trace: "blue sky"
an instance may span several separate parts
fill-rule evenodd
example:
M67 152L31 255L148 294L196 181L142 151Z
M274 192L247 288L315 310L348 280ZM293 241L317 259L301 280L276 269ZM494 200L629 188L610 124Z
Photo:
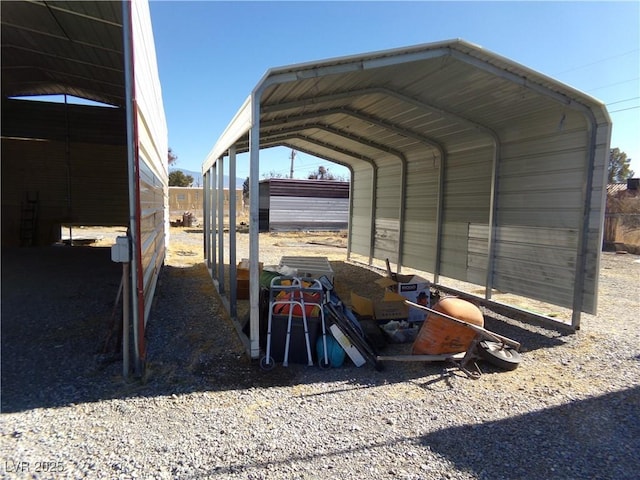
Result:
M169 1L151 0L150 5L163 98L169 131L169 144L178 157L177 168L200 172L202 163L224 129L254 87L269 68L424 43L461 38L559 80L605 102L613 122L612 147L618 147L632 159L632 169L640 176L640 2L367 2L267 2ZM273 171L288 175L290 149L278 148L261 152L261 174ZM347 170L298 152L295 163L295 178L303 178L321 164L337 175L347 175ZM244 178L248 173L247 155L239 157L238 176Z

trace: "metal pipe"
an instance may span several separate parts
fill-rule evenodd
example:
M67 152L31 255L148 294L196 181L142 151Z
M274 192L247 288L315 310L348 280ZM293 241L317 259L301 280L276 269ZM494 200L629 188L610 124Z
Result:
M521 345L519 342L489 331L475 324L469 323L433 309L407 300L405 300L405 303L410 306L415 307L435 315L472 329L476 332L486 336L499 343L503 343L516 349L516 350L520 349Z
M123 304L123 316L122 323L123 335L122 340L123 362L123 377L128 379L130 368L130 335L129 328L130 330L129 318L130 312L129 308L130 290L130 262L123 262L123 273L122 282L123 294L122 298Z
M68 107L67 94L64 94L65 116L66 133L65 140L65 151L67 172L66 170L67 178L67 217L69 232L69 246L73 246L73 241L72 226L73 220L72 215L71 170L70 145L70 125Z

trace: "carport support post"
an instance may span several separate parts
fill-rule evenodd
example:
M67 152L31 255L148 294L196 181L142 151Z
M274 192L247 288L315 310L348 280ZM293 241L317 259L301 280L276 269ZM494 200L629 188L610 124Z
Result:
M583 195L584 201L583 205L582 218L578 240L578 251L576 261L576 271L574 284L573 307L571 324L574 330L579 330L581 313L583 307L584 287L584 280L587 260L589 229L589 214L591 205L594 175L595 157L597 146L597 121L592 111L584 106L585 111L584 114L588 121L590 126L589 147L587 158L587 176L583 185ZM606 189L606 180L603 185ZM601 240L599 245L602 245Z
M218 206L217 210L218 222L217 221L218 228L217 232L218 234L218 269L217 274L219 282L219 291L221 294L225 294L224 253L224 174L224 161L222 157L216 162L218 174L217 190Z
M218 226L217 221L217 201L216 188L218 171L217 170L217 159L211 169L212 174L210 180L211 181L210 188L210 194L209 198L211 207L210 211L211 225L211 231L209 232L210 238L210 247L211 251L210 258L210 266L211 274L214 279L217 279L217 260L216 256L217 250L217 242L216 235Z
M237 317L237 282L236 251L236 237L237 233L236 216L236 201L237 197L236 184L236 149L234 145L229 148L229 256L230 300L230 315L233 319Z
M249 142L250 164L249 168L250 186L249 254L250 278L249 284L250 292L250 358L258 358L260 354L259 339L259 276L258 272L259 264L259 181L260 115L260 103L261 92L253 91L251 102L251 114L252 122L249 134Z
M373 260L375 247L376 233L376 221L377 198L378 176L378 169L377 165L372 165L372 175L371 196L372 194L371 203L371 209L370 222L371 220L370 231L369 255L368 264L369 266L373 265Z
M134 343L134 365L136 375L140 376L144 368L144 307L140 301L143 297L142 290L138 290L138 282L141 277L141 259L138 254L140 250L140 211L140 197L139 184L140 180L137 141L136 119L135 114L137 107L135 97L135 79L134 75L131 2L122 2L124 46L124 66L127 144L128 187L129 201L129 227L128 231L131 265L131 303Z
M492 164L489 219L488 242L487 255L488 253L485 292L485 299L491 300L493 287L494 277L493 273L496 250L495 243L497 231L497 210L499 186L499 166L500 156L499 147L500 143L496 135L493 136L494 146L494 152Z
M203 250L206 266L209 267L210 263L210 244L209 235L211 222L210 221L210 207L209 196L210 184L209 180L210 176L210 169L204 172L203 179L204 194L203 197L203 216L204 220L203 241Z

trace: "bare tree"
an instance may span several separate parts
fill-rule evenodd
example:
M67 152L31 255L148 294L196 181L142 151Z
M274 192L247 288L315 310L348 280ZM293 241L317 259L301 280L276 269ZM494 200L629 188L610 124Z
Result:
M171 166L173 165L177 162L178 156L172 151L171 147L169 147L168 152L168 165Z
M308 176L308 179L322 180L335 180L335 179L334 175L330 173L328 168L326 168L323 166L319 166L317 171L310 172Z

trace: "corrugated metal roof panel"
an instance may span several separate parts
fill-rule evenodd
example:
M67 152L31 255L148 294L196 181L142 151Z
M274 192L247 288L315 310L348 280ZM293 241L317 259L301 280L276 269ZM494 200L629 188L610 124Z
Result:
M260 181L260 189L264 189L264 184L268 184L270 197L301 197L324 198L349 198L349 183L329 180L310 180L288 179L279 179L274 178Z
M334 158L353 166L350 251L370 258L391 253L388 238L395 221L402 238L399 263L414 269L428 264L435 276L444 275L468 282L491 283L495 277L510 288L519 278L512 272L531 272L530 280L512 288L529 290L531 298L553 298L564 305L594 313L597 278L589 273L598 269L597 237L600 230L611 122L602 102L533 70L467 42L455 40L270 69L253 91L260 130L261 145L292 144L325 158ZM514 246L492 236L499 228L556 228L560 238L580 229L572 248L577 260L572 274L544 275L544 264L553 263L553 252L533 266L524 258L502 261L501 253ZM470 225L487 225L486 253L480 252L485 241L469 235ZM386 167L391 158L407 159L406 181L399 161L394 172ZM230 145L218 144L216 152L222 156ZM415 198L424 199L424 214ZM422 188L435 193L431 196L419 193ZM436 165L428 174L422 165ZM238 144L248 149L245 135ZM208 157L203 170L216 160ZM395 199L391 193L395 187L399 192ZM229 125L239 129L239 121ZM426 232L420 224L430 225ZM432 245L436 252L425 251Z
M66 94L114 105L123 106L124 94L122 16L122 2L16 2L1 2L2 70L2 97L60 94Z

